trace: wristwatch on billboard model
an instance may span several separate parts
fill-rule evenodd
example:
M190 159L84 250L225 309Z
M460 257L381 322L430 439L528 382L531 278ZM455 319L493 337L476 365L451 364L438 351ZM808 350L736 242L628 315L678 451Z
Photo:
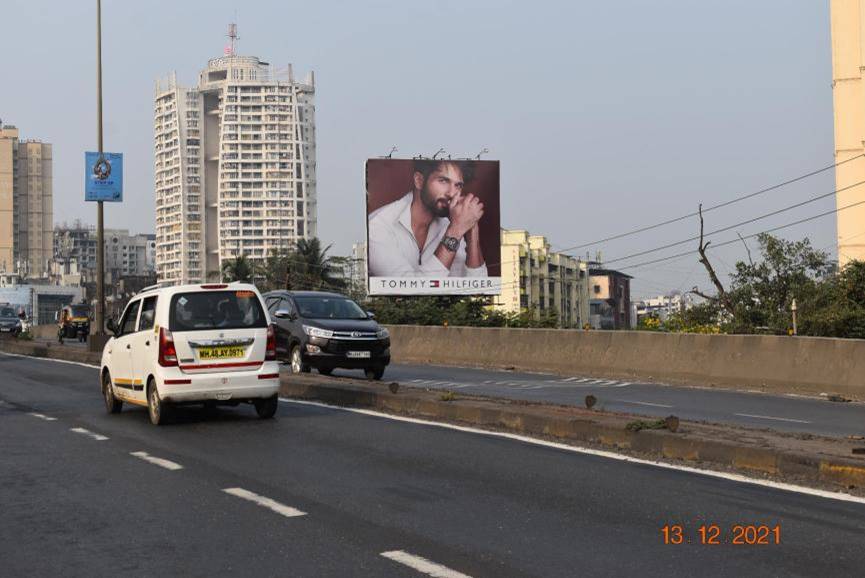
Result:
M459 246L459 239L455 237L448 236L444 236L442 240L441 239L441 244L448 250L452 252L456 252Z

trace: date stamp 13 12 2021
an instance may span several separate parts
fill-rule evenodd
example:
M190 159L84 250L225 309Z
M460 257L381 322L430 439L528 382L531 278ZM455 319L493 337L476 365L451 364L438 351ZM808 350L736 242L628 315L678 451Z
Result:
M697 544L704 545L721 545L725 544L754 546L765 545L779 545L781 541L781 524L774 525L758 524L735 524L727 526L711 523L705 523L697 526L694 530L690 530L681 524L668 524L661 527L660 532L663 543L667 545Z

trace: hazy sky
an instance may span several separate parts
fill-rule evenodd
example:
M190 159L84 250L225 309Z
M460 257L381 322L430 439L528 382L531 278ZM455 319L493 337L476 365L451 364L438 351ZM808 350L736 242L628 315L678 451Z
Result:
M567 247L637 228L779 182L833 162L833 129L828 2L811 0L548 1L412 0L339 1L103 0L105 150L125 153L125 203L106 207L106 225L151 233L154 229L153 156L153 89L155 79L176 70L181 83L192 86L209 58L222 55L227 24L237 16L240 54L255 55L280 67L292 61L297 75L316 72L319 235L338 254L348 253L353 242L364 238L364 160L399 146L399 156L431 155L441 147L454 156L473 156L485 146L502 164L502 225L546 235L554 247ZM4 67L0 95L0 118L19 127L23 136L54 143L55 220L95 222L96 205L83 203L83 151L95 149L95 0L3 0ZM707 215L707 230L720 228L834 189L832 171L804 182ZM635 276L634 292L640 296L709 284L694 256L628 271ZM698 231L695 219L592 248L608 260L690 237ZM788 238L810 237L816 246L834 250L835 219L830 216L783 232ZM745 235L835 208L828 199L738 229ZM718 269L724 273L746 254L738 243L715 252ZM694 244L611 265L623 266L687 249ZM737 237L732 232L719 235L717 242Z

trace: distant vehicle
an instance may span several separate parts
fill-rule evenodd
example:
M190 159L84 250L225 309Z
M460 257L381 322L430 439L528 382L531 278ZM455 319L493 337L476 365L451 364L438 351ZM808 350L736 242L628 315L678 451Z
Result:
M14 336L17 336L23 329L22 322L15 310L12 306L6 305L0 305L0 333L9 333Z
M119 321L109 320L108 328L113 334L103 349L100 375L103 398L109 413L121 412L123 402L147 407L151 423L155 425L164 423L168 409L174 404L235 405L252 402L260 418L272 418L278 409L279 365L276 359L275 333L256 287L250 284L232 283L147 288L130 300Z
M86 342L90 332L91 309L89 305L85 304L65 305L56 315L56 319L58 324L58 342L63 343L64 338L77 338L79 342Z
M277 355L282 359L289 362L294 373L309 372L313 366L323 375L330 375L335 368L363 369L368 378L378 380L382 378L386 367L390 362L390 337L387 329L381 328L370 313L366 312L352 300L338 293L307 291L274 291L265 294L265 303L276 325L277 343Z

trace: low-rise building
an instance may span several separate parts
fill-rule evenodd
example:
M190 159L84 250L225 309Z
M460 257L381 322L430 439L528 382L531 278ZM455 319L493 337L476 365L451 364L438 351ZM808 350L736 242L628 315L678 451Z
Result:
M592 329L629 329L633 328L631 316L630 289L630 282L631 276L616 270L603 268L600 263L592 262L589 271L591 323Z
M645 317L653 317L657 318L662 322L666 321L672 314L688 309L693 306L694 302L693 296L688 293L682 293L678 291L673 291L667 294L641 300L635 302L637 321Z
M493 297L493 308L505 313L516 314L529 310L538 318L551 312L555 312L560 328L582 328L589 322L589 303L588 264L576 257L552 251L546 237L532 234L524 230L503 230L501 234L501 256L502 290L500 295Z

